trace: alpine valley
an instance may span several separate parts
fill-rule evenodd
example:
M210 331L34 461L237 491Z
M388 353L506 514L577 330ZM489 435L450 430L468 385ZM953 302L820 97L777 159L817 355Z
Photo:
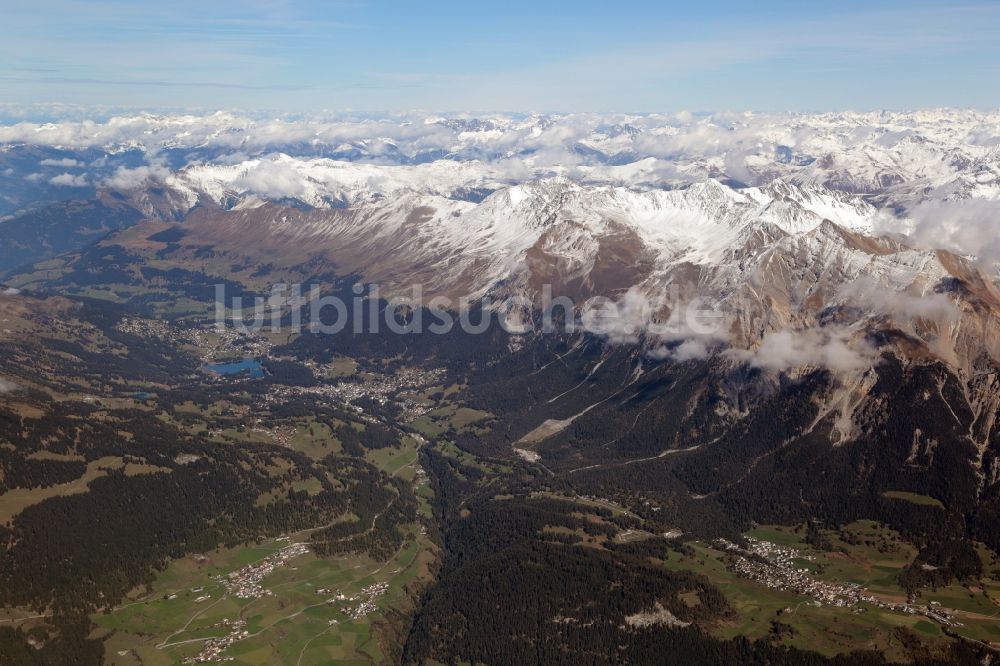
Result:
M1000 637L1000 114L929 109L910 113L283 117L131 115L0 128L0 664L326 663L647 664L995 664ZM232 316L234 296L270 309L257 328ZM347 302L330 331L331 311L312 307L319 294ZM462 318L495 325L427 330L428 323Z

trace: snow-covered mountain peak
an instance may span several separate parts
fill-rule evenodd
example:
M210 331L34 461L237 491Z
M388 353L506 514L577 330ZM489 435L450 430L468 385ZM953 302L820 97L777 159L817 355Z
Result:
M95 193L127 203L145 216L192 220L192 237L246 251L252 243L300 263L316 259L394 286L419 281L431 292L451 294L519 293L533 299L541 284L551 283L576 296L661 293L668 285L683 285L692 293L703 289L735 312L735 329L748 346L782 325L815 325L821 312L839 312L838 294L851 280L866 279L891 293L987 294L961 285L993 283L975 271L1000 260L994 221L1000 218L1000 113L936 110L912 113L567 115L409 116L366 118L253 119L236 115L119 117L99 123L17 124L0 128L0 182L32 183L38 196ZM0 201L0 215L25 203Z

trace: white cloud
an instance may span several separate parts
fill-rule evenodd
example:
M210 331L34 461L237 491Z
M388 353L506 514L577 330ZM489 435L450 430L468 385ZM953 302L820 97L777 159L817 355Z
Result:
M581 309L581 325L590 333L604 337L611 344L633 345L643 341L650 347L646 355L656 359L670 358L679 361L707 358L716 349L727 341L724 315L697 298L682 298L679 294L669 291L661 297L651 297L637 287L631 287L617 302L601 297L590 299ZM663 321L663 311L670 311Z
M786 371L794 368L823 367L835 372L846 372L864 369L873 366L877 360L875 349L865 340L855 335L849 328L833 326L800 330L787 329L767 334L756 350L727 350L726 355L748 363L752 366L776 372Z
M102 182L103 186L121 190L128 190L138 188L150 180L162 180L171 174L166 167L158 165L151 165L132 168L120 167L113 174Z
M293 164L288 161L267 161L259 161L234 180L233 184L239 188L267 197L276 198L292 198L301 197L307 193L307 177L298 171Z
M82 163L77 160L69 158L56 159L48 158L40 161L39 164L42 166L52 166L68 168L82 166Z
M76 187L85 187L89 185L87 178L83 175L75 175L68 173L64 173L54 177L49 180L51 184L59 186Z
M902 196L906 207L921 197L972 196L969 202L914 206L904 221L887 214L883 231L910 233L915 243L973 253L990 260L1000 257L1000 234L994 233L992 220L1000 218L1000 165L987 137L1000 136L1000 112L953 111L801 114L716 113L639 114L601 113L516 115L503 114L431 116L415 113L368 117L344 114L270 118L228 113L201 115L116 115L101 121L81 120L38 124L22 122L0 127L0 145L21 143L72 150L104 150L104 155L41 160L40 165L87 169L77 177L64 172L50 181L57 186L82 186L86 181L124 190L189 174L192 187L212 186L274 198L296 197L313 204L355 190L385 194L405 187L449 197L456 188L491 188L559 175L581 182L643 188L679 187L711 177L730 177L749 184L762 184L776 179L857 191L882 191L887 179L902 180L886 196ZM147 165L132 167L133 151L142 151ZM49 176L31 173L24 177L30 182L44 182Z
M660 360L670 358L679 362L684 362L690 360L699 360L707 358L711 355L711 349L708 341L698 338L690 338L682 342L672 349L665 345L657 347L649 351L647 355L654 359Z
M958 320L961 314L954 302L943 293L931 293L919 294L904 292L897 292L884 286L869 278L861 278L842 287L838 294L838 298L848 305L852 305L869 311L890 316L900 322L910 323L916 320L926 320L942 325L947 325Z
M904 219L882 218L882 232L904 233L916 246L931 249L947 249L962 254L974 255L986 265L1000 261L1000 199L972 198L959 200L938 200L923 202L911 208Z
M418 114L401 114L377 119L330 115L289 119L262 119L226 113L175 116L137 115L112 117L100 123L90 120L35 124L23 122L0 127L0 142L72 149L138 149L153 157L166 149L206 151L212 160L226 161L235 152L249 157L279 151L305 156L320 156L335 151L357 151L372 162L391 164L429 153L490 162L524 159L537 169L601 164L588 148L610 155L630 155L635 159L652 158L677 163L695 158L747 183L757 177L755 159L772 166L777 148L790 149L804 161L790 171L810 174L812 161L833 155L838 163L866 178L888 166L945 183L955 176L954 149L971 161L984 156L983 137L1000 136L1000 113L952 112L942 124L941 113L902 113L770 114L720 113L704 116L689 114L584 114L523 116L494 114L472 119L460 117L432 118ZM603 129L628 124L639 133L609 134ZM41 162L48 166L71 166L71 157ZM905 154L894 160L880 154L905 149Z
M17 391L21 389L22 387L12 381L0 377L0 395Z
M582 326L590 333L604 337L613 344L636 344L652 322L655 308L648 298L638 288L632 287L616 302L604 297L595 297L588 300L581 309L580 317Z

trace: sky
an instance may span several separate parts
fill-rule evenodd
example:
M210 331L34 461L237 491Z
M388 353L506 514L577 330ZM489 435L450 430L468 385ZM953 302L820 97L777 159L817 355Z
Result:
M992 109L1000 107L1000 2L972 4L904 2L607 2L473 2L190 0L163 2L104 0L0 0L0 103L25 106L55 104L171 110L227 109L303 113L328 110L478 112L489 111L558 112L591 111L645 112L743 110L772 111L903 110L941 106Z

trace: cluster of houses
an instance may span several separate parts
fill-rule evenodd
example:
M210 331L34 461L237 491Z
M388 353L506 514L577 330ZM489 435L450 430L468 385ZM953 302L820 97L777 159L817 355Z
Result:
M233 357L252 358L268 357L274 345L266 337L244 333L231 328L220 331L216 331L217 337L205 357L206 361L216 358L229 358ZM203 340L205 339L205 333L197 329L192 332Z
M841 607L849 607L860 603L864 588L854 583L837 583L818 580L811 575L808 568L800 565L797 561L809 561L813 558L797 549L747 537L748 548L744 549L723 539L718 540L718 545L737 555L732 566L736 574L774 589L786 590L809 597L822 604Z
M270 595L270 591L264 588L261 583L264 578L276 569L284 565L290 560L309 552L306 543L292 543L259 562L245 566L225 576L218 579L230 594L238 598L250 599Z
M124 317L115 327L118 331L146 339L157 339L176 345L188 344L201 346L205 339L204 333L198 328L183 328L175 326L163 320L151 319L142 319L130 317Z
M258 417L252 420L253 425L249 429L251 433L259 433L264 435L270 437L273 444L287 448L292 448L291 441L296 432L296 427L286 425L273 428L268 428L261 425L262 419Z
M359 605L352 607L344 607L343 612L353 619L357 620L376 610L377 610L377 599L383 595L388 589L388 582L374 583L362 589L359 595L347 598L348 601L360 601Z
M249 636L249 632L245 629L246 621L238 619L224 619L218 625L230 628L230 633L224 636L211 638L205 642L201 651L196 655L185 660L185 663L201 663L227 661L233 661L234 657L226 657L220 653L234 643Z
M352 604L359 601L358 606L346 605L342 606L341 611L353 619L361 618L377 609L376 601L388 590L388 582L378 582L364 588L357 594L352 596L327 588L317 588L316 593L320 595L331 595L326 604L334 605L340 602L348 602ZM336 624L337 620L331 620L329 624Z
M392 374L363 374L360 381L350 381L307 387L277 387L279 394L283 392L296 392L321 395L346 404L360 398L367 398L384 405L391 401L395 402L402 411L402 421L412 421L425 413L430 407L398 394L439 384L443 376L443 370L437 369L403 368Z
M211 330L195 327L180 327L163 320L125 317L115 327L119 331L147 339L158 339L176 345L190 345L202 348L209 348L203 360L207 361L219 357L230 357L234 356L255 357L267 356L273 347L272 343L265 337L242 332L232 328L221 330Z
M800 563L815 560L812 556L797 549L753 538L747 536L748 548L743 548L724 539L718 539L715 543L718 547L736 555L730 567L738 575L773 589L788 591L812 598L816 604L840 607L859 607L862 603L893 612L923 615L945 626L961 626L950 611L934 601L927 605L890 601L876 596L860 584L845 582L831 582L819 580L811 575L809 569Z

